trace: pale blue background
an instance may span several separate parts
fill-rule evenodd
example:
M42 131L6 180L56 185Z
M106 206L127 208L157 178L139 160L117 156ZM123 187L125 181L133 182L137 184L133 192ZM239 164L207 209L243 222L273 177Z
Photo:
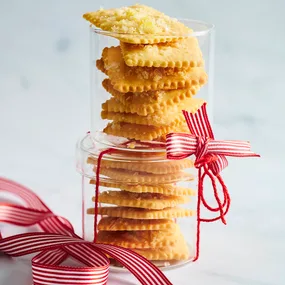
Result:
M262 159L231 160L229 168L225 171L224 176L232 195L232 206L228 219L228 226L224 227L218 223L202 226L202 251L199 263L167 274L175 285L206 285L210 284L229 285L285 285L284 258L285 250L284 169L285 121L284 117L285 99L285 29L285 0L203 0L189 1L140 1L157 8L174 17L204 20L216 24L215 107L215 132L219 138L251 140L254 150L262 154ZM34 189L55 212L70 219L80 233L80 210L81 204L80 179L75 170L74 156L75 142L89 127L89 43L88 24L80 16L85 12L98 9L101 5L106 8L133 4L133 1L78 1L72 0L26 1L0 0L0 174L14 179ZM0 285L31 284L29 264L4 260L0 256ZM112 278L114 284L136 284L133 278L126 275Z

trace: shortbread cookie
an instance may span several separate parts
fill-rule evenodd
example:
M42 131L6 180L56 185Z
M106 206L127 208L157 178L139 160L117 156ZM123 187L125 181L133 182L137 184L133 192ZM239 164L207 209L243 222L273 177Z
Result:
M125 63L129 66L165 67L176 67L180 68L197 67L203 66L203 60L202 53L199 47L199 44L197 39L193 37L189 37L175 42L168 43L164 43L153 45L138 45L130 44L122 42L120 44Z
M159 138L166 137L166 134L173 132L187 132L187 126L184 122L178 125L160 126L160 127L144 125L134 124L119 122L114 122L110 123L104 128L103 132L107 134L116 136L123 137L130 139L150 141Z
M100 167L107 168L111 168L127 170L134 171L144 172L156 174L166 174L171 173L178 172L183 169L192 168L194 165L193 161L189 159L177 160L169 160L153 162L143 161L122 161L108 160L102 159ZM87 158L87 163L97 165L97 159L92 157ZM124 158L127 159L127 156Z
M98 231L97 242L99 243L103 243L115 245L124 247L129 248L151 248L171 246L177 242L180 237L180 232L178 227L171 231L155 231L157 230L149 231Z
M162 184L158 185L130 185L121 185L117 188L119 188L126 191L138 193L157 193L167 195L173 195L177 196L184 195L192 196L196 193L193 189L184 187L180 187L170 184Z
M149 185L130 185L124 184L108 183L101 181L100 182L100 186L108 188L120 189L125 191L137 193L157 193L167 195L173 195L178 196L183 195L188 196L192 196L196 195L196 193L193 189L184 187L179 187L171 184ZM96 180L91 179L89 184L96 184Z
M129 105L125 105L123 104L115 98L111 98L102 104L102 111L113 112L130 113L132 113ZM147 115L146 113L145 115Z
M201 99L191 97L195 95L199 87L199 86L192 87L189 89L167 90L162 90L143 92L140 93L136 92L134 93L130 92L126 93L122 93L114 89L109 79L105 79L102 83L103 86L113 97L115 97L103 104L103 110L109 107L104 105L111 105L110 107L112 112L118 112L113 110L119 110L119 112L123 112L132 113L136 113L142 116L144 116L158 112L162 114L160 120L156 119L157 122L162 122L166 121L162 113L169 112L173 109L175 109L176 113L173 113L174 117L181 118L180 116L183 115L178 111L186 108L190 112L196 112L201 105L205 102ZM114 108L111 104L115 104Z
M194 175L181 171L165 174L155 174L143 172L134 171L118 169L110 168L100 168L100 174L108 177L113 180L117 181L121 183L148 184L167 184L173 182L182 181L190 181L194 179ZM94 167L94 171L96 171L96 167Z
M152 104L146 105L148 104L139 103L135 101L124 104L115 97L113 97L108 100L102 104L102 110L106 112L102 115L106 117L106 113L126 113L137 114L141 116L149 116L146 120L154 119L155 123L162 125L167 124L171 121L179 121L185 120L181 110L187 110L188 112L195 113L202 105L205 101L199 98L186 98L182 101L179 101L178 103L166 105L162 103ZM169 119L169 117L173 117L175 119Z
M141 208L148 209L162 209L170 207L174 207L180 204L185 204L190 201L189 196L174 196L151 193L135 193L124 191L105 191L99 194L98 201L102 203L115 205L127 207ZM95 201L95 198L93 196L92 201Z
M156 219L149 220L127 219L123 218L105 217L100 220L100 221L98 225L98 230L101 231L134 231L157 230L175 230L177 225L173 220L169 219L160 219L154 220Z
M195 215L195 211L188 209L180 208L176 207L172 208L168 208L160 210L154 210L138 208L124 207L98 207L98 214L107 216L112 217L118 217L132 219L167 219L176 218L189 217ZM87 214L94 214L95 212L94 208L87 209Z
M136 44L140 43L145 44L149 44L161 42L166 42L176 40L190 34L193 31L175 19L168 16L150 7L143 5L137 4L132 6L106 10L102 9L95 12L90 12L83 15L84 18L92 24L100 28L104 31L107 31L106 35L114 37L122 41Z
M111 120L115 122L119 122L128 123L134 124L155 126L157 127L170 125L173 126L177 126L182 124L183 120L185 120L183 115L181 111L175 116L165 116L161 117L156 115L155 113L145 116L141 116L137 114L114 112L101 111L101 118L104 119Z
M192 189L191 188L181 187L175 186L171 184L161 184L156 186L154 185L120 185L119 189L126 191L138 193L157 193L165 195L185 196L183 195L190 196L194 196L196 192Z
M104 64L104 69L109 77L114 89L123 93L132 92L140 92L152 90L158 90L165 89L163 90L176 89L189 88L192 86L200 85L201 86L205 84L207 80L207 75L203 68L200 67L187 69L169 68L136 67L129 67L125 64L121 54L120 46L117 47L105 48L102 53L102 57ZM98 68L98 64L100 60L96 63Z
M150 115L155 115L161 117L160 119L156 119L156 122L161 122L162 125L169 120L163 117L170 116L174 116L174 117L182 120L181 114L183 109L187 110L190 109L190 111L195 110L198 106L202 105L203 100L200 100L196 98L188 98L180 104L166 106L162 106L158 109L149 107L151 105L141 105L134 103L135 104L128 103L130 104L123 104L115 98L112 97L108 100L102 104L102 110L108 113L123 113L137 114L141 116L146 116L153 117Z
M102 52L102 58L106 72L109 76L113 76L114 71L118 71L119 69L125 74L123 75L128 75L132 74L137 76L140 78L145 78L147 79L152 77L152 71L160 72L161 76L172 75L178 72L183 71L188 71L192 68L165 68L143 67L130 67L125 64L120 46L113 46L111 47L105 47Z
M189 258L190 258L189 248L188 247L182 235L181 235L177 242L172 246L163 247L159 248L139 249L133 249L134 251L143 256L149 260L163 260L168 261L173 260L185 260Z
M197 91L200 86L193 86L188 89L164 90L159 90L143 92L134 92L123 93L116 90L113 87L110 80L106 78L103 80L102 84L106 91L108 92L124 105L135 104L140 105L144 105L149 108L148 113L152 112L150 108L157 110L158 108L170 106L178 103L186 98L190 98L195 95Z

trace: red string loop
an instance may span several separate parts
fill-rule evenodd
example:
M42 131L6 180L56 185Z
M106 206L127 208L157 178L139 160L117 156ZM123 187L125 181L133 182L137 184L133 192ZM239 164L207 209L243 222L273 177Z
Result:
M228 190L224 182L219 173L228 165L226 156L239 157L259 157L259 155L251 151L249 142L241 141L219 141L214 139L214 135L207 115L206 106L205 102L200 109L195 113L190 113L184 110L183 113L190 132L190 134L186 133L171 133L166 136L166 144L167 158L177 160L186 158L192 155L196 157L194 165L198 170L198 188L197 211L197 226L196 249L196 254L194 261L198 260L200 252L200 222L213 222L219 220L226 224L225 217L229 210L231 201ZM214 197L217 203L217 207L213 207L208 204L204 196L204 180L207 175L209 177L212 185ZM209 212L219 212L219 216L212 218L201 218L201 203ZM218 192L217 181L221 188L223 197L221 199Z

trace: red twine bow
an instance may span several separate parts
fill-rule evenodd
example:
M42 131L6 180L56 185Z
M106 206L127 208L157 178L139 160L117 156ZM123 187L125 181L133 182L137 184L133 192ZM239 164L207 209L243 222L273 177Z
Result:
M0 203L0 222L27 227L33 225L38 225L43 232L37 232L21 234L4 238L0 237L0 251L12 257L24 256L32 253L41 252L32 259L33 284L38 285L45 285L49 284L58 285L68 284L93 285L103 285L107 284L110 262L106 255L107 254L119 262L124 266L144 285L170 285L172 284L160 270L146 259L138 254L128 249L116 246L105 244L92 243L84 240L76 235L71 224L64 218L54 215L50 209L30 190L23 186L10 180L0 177L0 193L3 191L14 195L21 199L26 206L22 206L14 204ZM61 266L59 265L70 256L85 265L85 267L79 267Z
M186 158L192 155L196 156L195 167L198 168L198 190L197 213L197 227L196 250L196 255L193 261L195 261L199 258L200 232L200 222L212 222L220 220L226 225L225 216L229 209L231 200L227 188L219 173L229 164L225 156L240 157L259 157L259 155L250 151L250 143L244 141L222 140L215 140L213 132L206 111L206 103L204 103L200 109L194 114L184 111L183 113L189 129L191 133L171 133L167 135L166 145L167 157L169 159L177 160ZM204 197L203 188L203 183L206 176L210 178L213 187L214 195L218 205L218 207L213 207L209 206ZM201 218L201 202L210 212L219 212L219 216L211 219ZM218 181L222 188L223 196L223 201L221 201L218 194L216 180Z

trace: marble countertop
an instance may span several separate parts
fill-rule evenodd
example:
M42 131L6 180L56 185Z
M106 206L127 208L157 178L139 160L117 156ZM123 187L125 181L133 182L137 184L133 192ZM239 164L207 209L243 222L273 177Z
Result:
M202 226L201 256L199 262L165 273L175 285L206 285L210 284L229 285L285 285L285 220L285 197L283 183L285 155L281 148L285 143L284 94L285 87L284 72L285 55L284 50L285 41L284 34L285 19L283 13L285 6L284 1L229 1L217 0L185 1L163 1L163 6L157 1L141 1L179 18L195 18L215 23L217 32L216 40L215 95L214 129L217 138L250 140L254 150L263 156L259 159L230 159L230 166L222 173L232 196L232 206L227 219L227 226L217 223ZM68 218L75 227L77 233L81 233L81 202L80 177L75 170L75 143L89 128L89 36L87 24L81 17L84 12L100 8L96 1L31 1L12 1L1 2L0 13L1 46L0 50L0 175L11 178L33 189L55 213ZM6 259L0 256L0 285L31 285L30 261ZM134 278L127 274L111 274L109 284L138 284ZM118 6L117 2L104 0L104 7ZM120 5L130 5L133 1L119 1ZM1 225L0 230L9 228Z

